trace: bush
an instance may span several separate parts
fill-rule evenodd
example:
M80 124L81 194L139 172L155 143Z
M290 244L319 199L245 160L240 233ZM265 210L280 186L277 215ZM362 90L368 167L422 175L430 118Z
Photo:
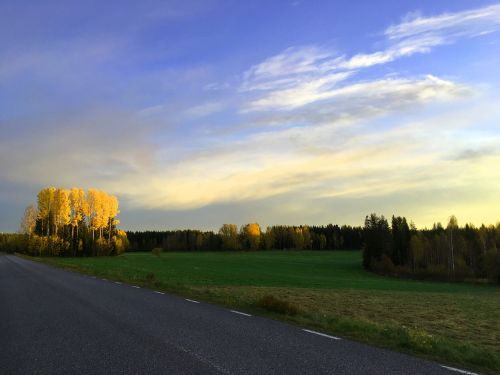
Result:
M394 275L396 270L394 265L390 257L389 257L385 254L383 254L380 260L381 261L377 261L373 259L372 258L371 265L371 269L376 272L379 273L386 275Z
M473 276L472 270L468 267L464 259L460 257L456 260L455 265L455 269L454 280L457 281L463 281L465 278Z
M113 238L114 255L119 255L125 252L129 246L129 243L126 232L122 230L117 230L117 234Z
M485 264L486 272L488 279L492 282L496 283L500 283L500 252L493 250L489 250L485 255Z
M296 315L300 310L294 305L287 301L279 299L271 295L267 295L258 300L257 305L259 307L269 311L281 314L290 315Z
M162 248L157 247L152 249L152 254L156 256L161 256L161 254L163 250Z
M0 233L0 252L12 253L17 252L24 252L27 246L28 238L26 235L20 234L8 234Z

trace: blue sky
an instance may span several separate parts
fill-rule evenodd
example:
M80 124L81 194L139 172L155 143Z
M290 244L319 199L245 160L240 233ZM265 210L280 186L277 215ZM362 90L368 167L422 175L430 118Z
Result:
M0 15L0 231L15 231L25 206L33 202L38 190L47 185L104 189L120 197L123 228L127 229L197 228L216 229L223 223L297 224L360 223L369 212L405 215L423 227L457 214L459 221L494 223L499 219L500 205L500 122L499 88L500 78L500 3L493 1L298 1L203 1L44 1L1 1Z

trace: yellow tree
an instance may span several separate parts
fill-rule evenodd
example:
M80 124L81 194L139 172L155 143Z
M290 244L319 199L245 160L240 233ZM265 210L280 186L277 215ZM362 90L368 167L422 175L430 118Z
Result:
M54 211L55 229L55 233L57 236L58 227L63 227L70 223L70 218L71 220L70 214L71 212L69 199L68 195L69 195L67 190L59 188L57 188L54 194Z
M74 187L70 191L69 196L71 212L72 238L74 235L74 230L76 227L76 236L78 239L78 228L79 222L83 221L83 216L85 213L85 203L86 205L84 189Z
M92 232L92 238L94 239L95 234L95 230L98 228L97 224L97 213L99 202L99 194L98 190L94 189L89 189L87 193L85 209L89 227Z
M54 196L56 189L55 187L48 187L43 189L39 192L37 196L38 212L38 216L42 223L42 235L43 233L43 223L46 219L46 228L47 236L50 236L50 218L52 214L53 208Z
M245 243L249 249L255 250L258 249L260 243L261 229L258 223L252 223L244 225L241 229L241 233Z
M36 209L33 205L29 205L25 210L25 212L23 218L21 222L21 232L27 234L31 239L31 236L35 228L38 214Z
M104 191L98 191L98 202L97 206L96 215L97 219L96 220L97 225L100 235L101 239L103 234L103 229L107 227L109 218L110 206L110 202L109 195Z
M108 200L109 206L109 210L108 214L109 216L108 220L109 222L109 231L108 235L110 241L111 236L112 226L113 224L117 225L119 220L115 219L119 212L119 204L118 200L116 196L109 196L109 202Z

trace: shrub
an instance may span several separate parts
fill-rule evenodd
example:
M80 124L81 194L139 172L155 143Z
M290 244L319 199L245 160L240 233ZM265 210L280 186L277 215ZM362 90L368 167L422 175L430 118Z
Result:
M21 252L25 251L27 244L28 237L22 234L6 234L0 233L0 251L3 252L12 253L17 252Z
M281 314L292 315L296 315L300 310L294 305L287 301L279 299L271 295L266 295L257 301L257 306L266 310L277 313Z
M458 281L462 281L466 278L472 276L473 276L472 271L467 265L464 259L460 257L456 260L455 265L455 271L454 280Z
M495 251L490 249L485 255L485 264L486 272L488 279L492 282L496 283L500 283L500 252Z
M125 252L129 246L129 243L126 232L122 230L117 230L117 232L116 236L113 236L113 240L114 254L119 255Z
M163 250L162 248L157 247L152 249L152 254L156 256L161 256L161 254Z
M385 254L383 254L380 260L381 261L377 261L372 259L371 265L371 269L375 271L376 272L386 275L391 275L395 274L395 267L390 257L389 257Z

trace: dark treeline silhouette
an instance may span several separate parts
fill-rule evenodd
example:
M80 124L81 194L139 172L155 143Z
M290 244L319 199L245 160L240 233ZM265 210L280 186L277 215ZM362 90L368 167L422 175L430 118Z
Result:
M483 279L487 278L491 281L500 283L500 224L487 226L483 225L478 228L469 223L460 228L455 217L451 216L445 229L439 222L430 229L417 230L413 224L409 223L406 218L393 216L390 224L385 217L372 214L365 218L363 264L365 268L383 274L422 278L446 280Z
M166 251L194 251L245 250L294 249L298 250L307 249L325 250L344 249L361 249L363 242L363 231L361 227L330 225L324 226L290 226L280 225L267 227L266 231L262 231L256 222L242 226L239 230L235 224L224 224L217 233L210 231L188 230L127 232L127 236L130 243L129 250L134 251L150 251L156 247Z

